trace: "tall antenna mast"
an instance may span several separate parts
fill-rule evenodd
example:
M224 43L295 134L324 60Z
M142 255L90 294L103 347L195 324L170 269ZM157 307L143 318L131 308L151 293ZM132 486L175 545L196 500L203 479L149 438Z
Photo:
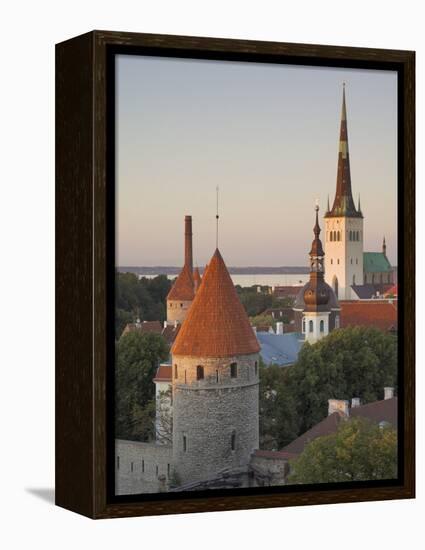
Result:
M218 250L218 238L219 218L219 188L217 185L216 190L216 247Z

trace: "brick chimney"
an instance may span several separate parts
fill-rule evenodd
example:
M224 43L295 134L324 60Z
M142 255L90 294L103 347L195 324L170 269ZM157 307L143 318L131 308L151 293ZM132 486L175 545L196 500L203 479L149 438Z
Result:
M189 268L191 275L193 272L193 259L192 236L192 218L190 215L186 215L185 218L185 265Z
M328 402L328 416L336 412L340 412L343 416L348 417L349 415L349 401L345 400L333 399L329 399Z
M392 399L394 396L394 388L392 387L384 387L384 398L385 400Z

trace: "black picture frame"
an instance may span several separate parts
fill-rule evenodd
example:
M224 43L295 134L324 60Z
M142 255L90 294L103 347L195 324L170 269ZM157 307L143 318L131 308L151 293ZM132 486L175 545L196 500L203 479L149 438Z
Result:
M415 372L415 303L415 52L176 36L94 31L56 45L56 404L56 504L93 518L165 514L388 499L413 498L415 490ZM399 300L399 353L403 363L399 384L399 475L397 480L311 486L274 487L201 492L119 496L114 495L114 445L113 426L114 404L114 326L115 211L114 204L115 145L114 100L115 96L114 59L120 53L141 55L319 66L393 70L398 72L398 175L399 185L398 208L399 246L398 258Z

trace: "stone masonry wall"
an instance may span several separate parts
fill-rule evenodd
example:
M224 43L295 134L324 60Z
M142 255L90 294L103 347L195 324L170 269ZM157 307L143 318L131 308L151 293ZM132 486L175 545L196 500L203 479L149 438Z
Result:
M251 454L259 446L258 363L258 354L223 358L173 356L173 409L174 415L173 438L173 458L178 479L182 484L209 478L224 470L248 465ZM203 366L204 378L197 380L197 365ZM237 377L231 377L231 363L236 363ZM232 449L232 435L234 439L234 449Z
M185 320L192 301L176 300L167 300L167 322L171 324L176 321L181 324Z
M122 495L142 493L152 493L168 491L170 479L173 475L172 454L172 447L169 445L157 445L153 443L148 443L123 440L117 439L115 443L115 489L117 495Z

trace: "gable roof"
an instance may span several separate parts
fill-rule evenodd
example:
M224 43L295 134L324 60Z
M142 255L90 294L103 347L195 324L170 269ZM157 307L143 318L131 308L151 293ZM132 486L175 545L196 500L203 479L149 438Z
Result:
M194 297L194 284L192 272L188 266L185 264L169 292L167 296L167 300L177 300L192 301Z
M397 309L395 305L388 301L380 301L376 300L364 301L354 300L356 301L344 301L340 302L341 312L341 327L354 326L367 326L376 327L384 331L397 330Z
M368 273L391 272L392 268L391 265L386 256L383 252L363 252L363 266L364 272Z
M260 349L254 331L250 325L248 317L240 301L232 281L218 248L214 254L202 279L202 283L196 295L172 348L172 355L186 355L200 357L225 357L237 355L257 353Z
M339 412L335 412L328 416L282 449L282 451L297 454L301 454L307 444L317 438L335 433L341 420L346 418L355 417L361 417L366 418L376 423L384 422L388 422L397 429L397 398L394 397L390 399L377 401L356 407L350 408L348 417Z
M152 380L155 382L171 382L172 378L172 366L167 364L161 364L158 368L156 372L155 378Z
M124 329L122 335L123 335L129 332L152 333L161 334L163 329L160 321L143 321L140 323L128 323Z

